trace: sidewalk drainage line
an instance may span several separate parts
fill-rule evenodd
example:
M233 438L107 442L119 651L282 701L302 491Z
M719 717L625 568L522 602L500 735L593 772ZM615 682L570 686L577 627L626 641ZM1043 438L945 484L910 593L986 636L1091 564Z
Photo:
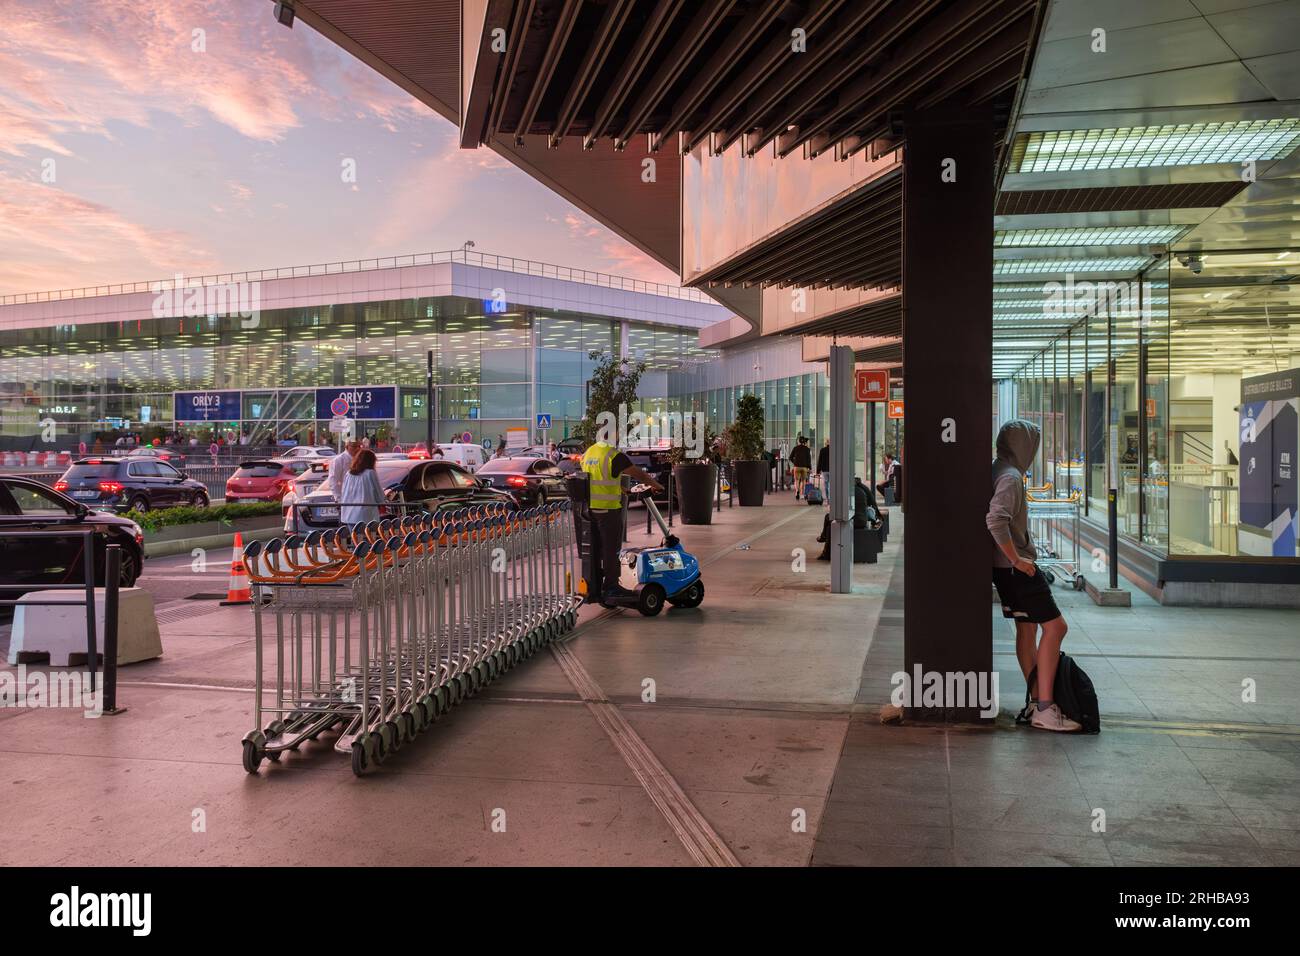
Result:
M739 861L682 790L677 782L626 720L616 706L608 701L603 692L570 649L562 643L551 643L551 652L567 677L690 856L700 866L741 866Z

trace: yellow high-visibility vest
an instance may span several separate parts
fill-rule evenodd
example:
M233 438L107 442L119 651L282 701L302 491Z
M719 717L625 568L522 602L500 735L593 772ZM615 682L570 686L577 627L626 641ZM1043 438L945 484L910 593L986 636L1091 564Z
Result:
M622 507L621 482L612 472L612 461L619 451L616 447L604 442L596 442L585 452L582 462L582 469L588 475L590 484L590 498L589 507L594 510L618 510Z

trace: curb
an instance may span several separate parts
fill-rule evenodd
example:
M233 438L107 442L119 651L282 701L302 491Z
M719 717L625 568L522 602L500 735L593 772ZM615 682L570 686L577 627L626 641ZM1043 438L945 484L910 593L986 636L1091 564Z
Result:
M1095 605L1106 607L1131 607L1132 601L1131 592L1121 588L1111 589L1107 587L1097 587L1083 575L1086 592Z
M165 541L145 541L145 558L160 557L189 553L195 548L210 549L232 546L236 532L232 531L227 533L176 539ZM240 533L245 541L266 540L283 535L282 521L278 521L263 528L241 529Z

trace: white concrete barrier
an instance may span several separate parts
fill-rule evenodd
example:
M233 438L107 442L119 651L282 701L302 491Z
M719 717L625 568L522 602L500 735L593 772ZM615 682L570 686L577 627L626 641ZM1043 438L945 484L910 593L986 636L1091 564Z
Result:
M87 648L84 591L60 591L33 591L22 596L15 608L8 661L12 665L29 662L37 656L48 653L50 666L71 666L70 655L76 655L84 661ZM117 663L121 665L159 657L163 653L152 595L142 587L119 590ZM102 657L104 642L104 588L96 588L95 593L96 633L98 652ZM58 605L26 605L30 601L56 601Z

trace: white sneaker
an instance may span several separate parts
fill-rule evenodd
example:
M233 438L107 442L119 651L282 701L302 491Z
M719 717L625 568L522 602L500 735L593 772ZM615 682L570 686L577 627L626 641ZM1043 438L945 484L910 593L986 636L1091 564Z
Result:
M1073 732L1082 730L1081 724L1063 715L1058 706L1053 703L1045 710L1038 710L1036 704L1031 719L1031 724L1035 728L1059 732Z

